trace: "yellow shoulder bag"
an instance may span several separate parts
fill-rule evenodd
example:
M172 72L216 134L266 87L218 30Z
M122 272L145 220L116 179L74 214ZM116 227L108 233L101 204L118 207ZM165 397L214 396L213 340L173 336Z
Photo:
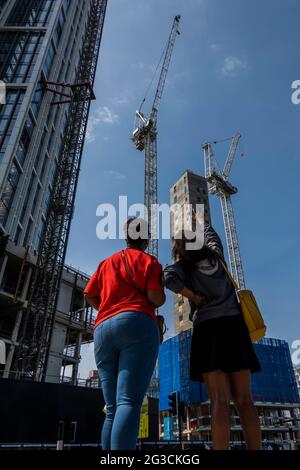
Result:
M252 291L250 290L239 289L239 288L228 269L225 263L220 259L220 261L223 267L231 281L236 291L242 311L246 325L247 325L252 342L256 342L265 336L266 332L266 326L263 319L262 315L258 306L256 300Z

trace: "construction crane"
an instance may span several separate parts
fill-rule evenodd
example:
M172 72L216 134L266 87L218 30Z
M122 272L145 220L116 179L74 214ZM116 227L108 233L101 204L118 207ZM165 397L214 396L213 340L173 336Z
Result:
M62 151L59 158L54 187L50 200L45 226L42 237L29 295L28 305L21 331L19 345L15 359L14 368L17 378L27 377L37 381L45 381L60 285L65 259L67 246L74 209L74 205L91 101L94 97L93 88L98 60L107 4L107 0L92 0L84 39L76 76L75 84L66 84L50 82L43 83L46 92L69 99L63 101L53 102L52 105L69 103L68 116ZM60 91L61 86L66 87L66 94Z
M220 196L225 229L226 238L231 272L239 288L245 289L245 282L236 226L232 204L231 196L237 193L239 190L228 181L241 135L238 133L231 139L231 144L223 172L219 170L212 145L219 142L207 143L203 144L205 163L205 174L208 184L209 193Z
M139 151L145 151L145 161L144 204L147 209L149 225L151 228L151 236L149 241L148 252L154 256L158 257L158 238L157 229L158 225L157 216L157 125L158 113L173 51L176 37L179 33L179 25L181 16L177 15L174 20L164 56L164 60L160 75L158 86L156 91L151 113L149 118L145 117L141 110L136 111L137 127L133 133L132 140Z

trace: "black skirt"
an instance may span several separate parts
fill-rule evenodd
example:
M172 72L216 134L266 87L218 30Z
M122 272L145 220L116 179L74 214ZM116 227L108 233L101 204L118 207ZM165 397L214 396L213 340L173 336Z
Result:
M260 364L255 352L242 314L231 316L218 318L205 321L196 325L193 330L190 361L190 378L194 381L203 381L202 374L219 370L228 373L236 372L244 369L248 369L253 373L261 370Z

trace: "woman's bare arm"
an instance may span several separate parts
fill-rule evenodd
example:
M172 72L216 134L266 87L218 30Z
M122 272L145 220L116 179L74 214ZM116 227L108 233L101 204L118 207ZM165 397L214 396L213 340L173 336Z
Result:
M166 297L164 291L148 290L147 293L147 298L150 303L155 307L157 308L162 306L165 302L166 301Z

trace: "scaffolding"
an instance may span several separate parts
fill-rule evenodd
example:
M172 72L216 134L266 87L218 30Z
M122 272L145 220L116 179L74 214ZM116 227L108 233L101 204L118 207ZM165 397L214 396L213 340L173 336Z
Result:
M68 96L69 108L68 117L62 151L58 164L53 192L51 196L48 212L32 283L30 288L28 305L22 327L19 346L15 359L14 370L18 371L17 378L26 377L36 381L41 381L45 380L59 290L65 258L71 223L73 215L75 198L91 101L94 97L93 90L107 4L107 0L91 0L90 12L76 76L76 82L73 86L69 86L70 92ZM51 87L50 92L63 95ZM62 84L53 84L58 87Z
M259 414L263 439L285 441L288 449L296 439L300 442L300 419L299 411L300 403L288 343L278 339L265 338L253 345L262 366L262 371L252 376L253 397ZM205 387L203 383L190 381L189 362L191 348L192 330L187 330L161 344L159 356L160 397L160 408L163 439L175 439L178 435L176 418L170 417L169 396L172 392L179 391L184 404L183 433L184 439L193 440L211 441L211 405ZM231 425L231 436L236 443L243 441L241 422L232 401L230 405Z
M254 344L254 350L258 357L262 367L262 371L253 375L252 379L253 389L253 397L256 402L283 403L288 403L299 404L300 401L288 343L284 340L269 338L265 338ZM190 380L189 365L192 336L192 330L187 330L172 338L164 342L160 348L159 359L160 397L160 409L164 410L168 409L168 395L174 391L180 391L182 399L186 405L197 404L208 399L204 385Z

